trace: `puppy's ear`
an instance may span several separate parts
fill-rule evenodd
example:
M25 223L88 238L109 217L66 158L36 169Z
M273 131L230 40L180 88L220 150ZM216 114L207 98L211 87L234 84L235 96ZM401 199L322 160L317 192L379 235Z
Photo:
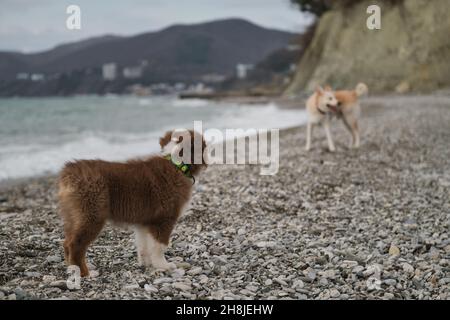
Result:
M326 91L332 91L332 89L330 85L326 85L324 89Z
M318 95L322 95L324 93L324 89L320 86L317 86L316 91L316 92Z
M172 133L173 132L169 131L165 133L165 135L160 138L159 143L161 147L162 148L163 148L171 141Z

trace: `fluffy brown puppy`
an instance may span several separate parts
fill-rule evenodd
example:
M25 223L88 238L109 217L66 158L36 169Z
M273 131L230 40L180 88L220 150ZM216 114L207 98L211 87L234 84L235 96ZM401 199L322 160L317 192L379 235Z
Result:
M85 257L88 246L94 241L108 220L122 224L132 225L135 229L136 241L139 262L144 265L151 265L159 269L167 269L176 267L165 260L164 253L177 220L190 200L194 179L206 165L202 155L206 146L202 135L193 131L186 131L189 142L182 143L184 137L167 132L160 140L162 154L153 156L143 160L132 160L124 163L95 160L83 160L67 163L59 175L59 194L60 214L64 222L65 239L64 244L65 258L68 265L77 265L83 277L89 275ZM169 156L175 152L182 157L186 149L178 148L190 142L191 162L187 161L181 164ZM198 161L194 162L194 149L201 154Z

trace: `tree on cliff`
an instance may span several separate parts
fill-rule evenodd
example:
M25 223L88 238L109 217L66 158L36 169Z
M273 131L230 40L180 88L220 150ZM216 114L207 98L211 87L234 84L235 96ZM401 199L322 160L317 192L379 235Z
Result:
M317 16L321 16L324 12L330 9L331 5L331 1L329 0L291 0L291 1L294 5L298 6L301 11L309 12Z
M337 5L346 6L350 6L362 0L333 0L335 1L329 0L290 0L295 6L299 7L300 11L309 12L315 15L320 17L322 14L330 9L334 6L339 6ZM392 2L396 2L399 0L389 0Z

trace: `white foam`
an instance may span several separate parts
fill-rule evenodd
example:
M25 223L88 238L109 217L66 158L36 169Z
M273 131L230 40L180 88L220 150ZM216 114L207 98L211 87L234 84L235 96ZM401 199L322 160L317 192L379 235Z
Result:
M186 107L195 108L208 106L211 103L206 100L202 99L177 99L173 101L172 104L175 107Z
M15 152L6 157L0 158L0 180L20 178L54 173L61 169L66 162L76 159L101 159L115 161L123 160L134 157L146 155L158 151L159 147L155 134L149 134L141 137L136 137L125 143L112 143L106 139L95 136L84 137L79 140L61 145L48 148L38 148L34 145L27 146L23 146L19 152Z
M273 103L270 104L262 105L245 105L235 108L225 108L223 115L207 121L206 120L208 127L223 128L236 128L275 129L284 129L296 126L303 125L307 119L306 112L303 110L299 110L279 109L277 105Z

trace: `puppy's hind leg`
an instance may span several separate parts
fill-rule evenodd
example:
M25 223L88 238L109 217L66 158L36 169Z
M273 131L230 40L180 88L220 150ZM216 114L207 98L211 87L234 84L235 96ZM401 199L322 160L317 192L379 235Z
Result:
M70 240L67 244L69 255L69 264L79 266L82 278L89 275L89 271L86 264L86 254L88 246L94 241L102 229L107 219L109 209L107 204L109 203L105 197L100 195L101 196L96 197L97 201L96 203L90 202L88 196L81 197L77 200L78 208L72 213L74 221L76 219L76 225L74 226Z
M86 262L86 254L88 246L93 242L100 232L104 225L105 220L94 219L90 221L83 221L77 228L74 232L72 236L71 241L67 244L69 249L69 265L77 265L80 269L80 275L84 277L89 275L89 271Z
M67 219L64 222L64 229L65 237L63 245L64 249L65 262L69 265L70 251L70 244L72 240L73 230L74 229L73 222Z
M70 245L75 225L73 215L75 210L74 209L72 196L69 188L64 185L65 184L60 183L59 190L59 195L58 193L59 199L58 203L59 205L59 214L63 220L64 228L64 241L63 245L65 258L65 262L69 265L70 249Z

